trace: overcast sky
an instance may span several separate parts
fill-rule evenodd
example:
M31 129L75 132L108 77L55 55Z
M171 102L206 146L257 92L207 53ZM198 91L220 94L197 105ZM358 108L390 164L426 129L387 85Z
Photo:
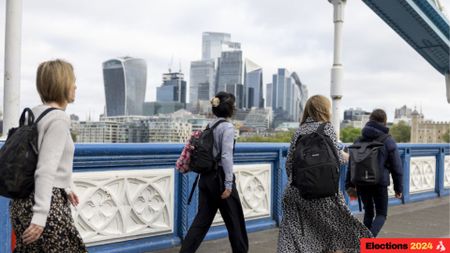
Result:
M140 57L147 61L148 71L146 101L155 101L156 86L161 85L162 73L166 72L173 57L173 69L181 68L188 82L190 61L201 59L201 34L205 31L230 33L233 41L240 42L245 56L264 68L264 83L271 83L271 75L281 66L298 73L303 83L307 85L310 95L321 94L329 96L330 74L333 52L333 38L332 5L326 0L197 0L193 1L179 0L63 0L23 0L21 107L36 105L40 103L35 87L35 72L39 63L48 59L63 58L74 64L77 80L77 101L66 110L85 119L90 112L94 120L103 112L105 101L101 63L106 60L120 56ZM444 77L430 65L363 3L359 0L348 0L345 11L343 47L344 81L343 109L358 107L370 111L375 108L383 108L388 112L389 121L393 120L394 109L403 106L422 108L425 118L442 121L450 121L450 105L446 102ZM4 59L5 0L0 3L0 56ZM3 94L3 82L4 62L1 66L0 94ZM440 0L449 12L450 0Z

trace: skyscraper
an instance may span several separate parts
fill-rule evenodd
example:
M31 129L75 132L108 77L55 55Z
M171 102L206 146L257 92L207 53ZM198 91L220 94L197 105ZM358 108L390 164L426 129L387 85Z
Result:
M273 76L272 89L273 89L272 100L272 106L274 110L279 109L286 110L287 108L286 98L288 95L288 89L285 88L290 84L290 77L289 72L287 69L283 68L279 68L276 75L275 73Z
M227 33L207 32L203 32L202 37L202 60L212 60L210 59L217 60L221 55L222 51L230 49L240 49L240 43L230 41L231 35Z
M184 81L184 74L180 72L172 72L171 73L169 69L169 73L163 73L163 84L159 87L157 87L157 102L171 102L186 103L186 81Z
M237 100L237 104L239 108L245 107L244 95L243 68L241 45L240 43L231 41L231 35L227 33L207 32L202 33L202 61L192 61L190 71L191 75L190 84L189 101L191 105L190 108L197 112L206 112L210 110L208 101L216 92L230 90L235 91L239 94L235 94Z
M208 100L215 95L215 64L214 60L202 60L200 61L192 61L190 69L190 103L196 103L200 100Z
M206 102L212 97L213 97L218 90L218 77L219 62L223 51L236 50L240 50L240 43L230 41L231 35L226 33L208 32L204 32L202 35L202 60L198 61L192 61L190 71L190 90L189 94L190 96L189 100L191 104L191 108L195 108L201 111L209 111L209 103ZM221 90L227 90L226 84L224 84ZM238 84L243 85L242 81Z
M266 83L266 105L264 106L271 108L272 108L272 102L273 92L272 88L273 84L272 83L268 83L267 85Z
M235 102L237 108L242 109L244 106L244 86L243 84L231 83L229 84L227 84L225 89L219 91L225 91L234 95L236 100Z
M109 116L134 115L142 115L146 89L147 67L145 60L137 58L127 57L121 57L106 61L102 64L103 68L103 75L105 88L106 110L106 115Z
M279 120L285 120L298 121L300 116L302 114L308 96L307 92L307 88L301 82L297 74L294 71L291 75L288 70L283 68L279 68L277 74L273 74L272 93L272 107L276 115Z
M244 96L243 92L238 92L241 88L239 86L243 86L243 67L242 50L235 50L233 51L228 51L222 52L221 56L219 60L219 64L217 74L217 88L216 92L224 91L228 91L233 93L236 97L236 104L238 108L244 108ZM239 93L232 92L234 90Z
M292 72L291 77L293 78L295 85L298 89L299 95L295 95L294 104L295 102L295 108L299 111L294 111L294 115L298 115L298 118L295 118L295 121L298 121L303 113L306 105L306 102L309 96L307 86L302 83L296 72ZM297 88L296 91L297 93Z
M244 90L245 96L245 107L249 109L253 107L262 108L264 107L263 91L263 75L262 68L255 63L248 59L245 59L245 75L244 86L245 92Z

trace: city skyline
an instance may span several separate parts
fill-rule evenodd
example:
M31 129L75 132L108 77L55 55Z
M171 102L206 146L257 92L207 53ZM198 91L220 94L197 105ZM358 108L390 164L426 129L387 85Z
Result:
M161 74L165 72L172 56L179 61L186 80L189 80L189 63L199 59L202 52L200 35L207 31L233 34L233 41L239 41L247 55L264 69L264 85L270 82L271 76L281 67L297 72L308 89L310 95L318 94L329 95L333 31L331 4L325 1L280 2L262 1L257 5L236 1L221 4L220 10L214 1L200 1L193 4L187 4L180 1L158 1L150 3L138 2L108 1L108 11L104 11L105 2L71 1L53 5L51 1L25 1L23 11L21 107L36 105L40 103L35 87L35 72L38 64L47 59L62 58L74 63L78 89L76 103L68 107L68 113L74 113L85 119L89 113L94 120L102 113L105 103L101 63L108 59L128 55L146 60L148 64L148 77L145 101L156 101L156 89L160 84ZM395 109L405 104L409 107L421 107L426 117L438 121L450 121L450 105L446 103L444 78L363 3L358 1L348 1L345 14L343 52L344 76L344 92L342 108L360 107L366 110L381 107L387 111L389 120L393 120ZM283 11L278 11L275 5L290 5ZM0 20L0 33L4 35L4 20ZM126 6L129 11L115 15ZM448 11L449 0L442 1ZM4 36L2 36L0 46L4 49ZM6 7L2 4L0 10L4 13ZM0 55L4 58L4 50L0 50ZM3 78L0 87L3 94ZM233 19L225 18L233 14ZM166 19L170 12L171 19Z

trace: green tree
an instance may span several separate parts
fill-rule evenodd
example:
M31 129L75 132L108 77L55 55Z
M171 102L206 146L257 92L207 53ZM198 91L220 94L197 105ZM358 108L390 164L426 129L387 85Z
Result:
M292 131L284 132L280 132L276 133L272 136L260 136L244 137L240 137L237 142L282 142L287 143L285 142L290 142L295 132L295 130L290 130Z
M395 140L395 141L400 142L410 142L411 131L411 127L407 125L407 123L403 121L401 121L398 123L393 125L390 129L390 133Z
M444 134L443 134L442 138L444 142L449 143L450 143L450 130L449 130Z
M70 132L73 142L77 142L77 133L76 132L71 130Z
M361 136L361 128L347 127L342 129L340 135L342 142L347 143L353 143L357 138Z

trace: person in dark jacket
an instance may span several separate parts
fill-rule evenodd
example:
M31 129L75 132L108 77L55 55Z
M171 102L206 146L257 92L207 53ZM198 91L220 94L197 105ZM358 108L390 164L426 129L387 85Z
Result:
M372 234L376 237L384 224L387 216L388 202L388 187L390 184L389 174L392 174L395 194L395 198L402 198L403 186L402 180L403 178L403 169L397 145L393 138L389 135L384 141L384 149L381 150L380 158L381 166L381 176L377 185L369 186L355 186L351 181L350 168L347 172L346 181L346 189L350 196L357 192L361 198L364 206L364 224L371 230ZM375 109L370 116L370 120L362 130L362 137L356 142L366 142L374 140L389 132L389 128L386 127L387 119L386 113L381 109Z

